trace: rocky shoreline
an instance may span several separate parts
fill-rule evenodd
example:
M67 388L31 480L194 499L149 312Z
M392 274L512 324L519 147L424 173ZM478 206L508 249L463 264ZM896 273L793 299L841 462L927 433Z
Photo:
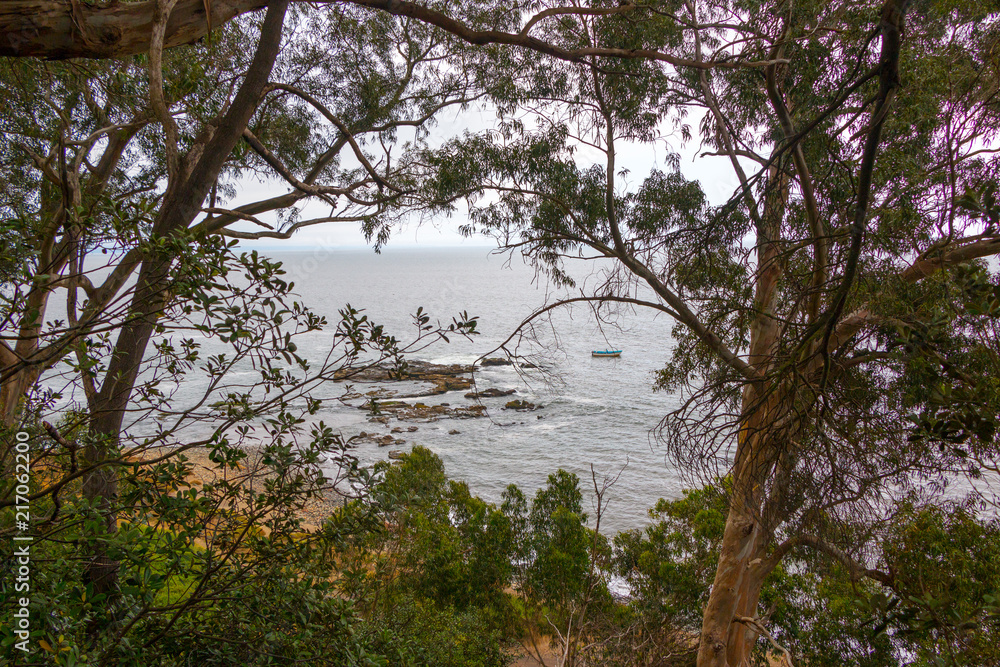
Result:
M477 419L487 416L487 408L482 399L503 399L517 393L517 389L492 387L475 391L472 375L475 366L463 364L436 364L412 360L401 369L385 364L340 371L334 376L337 382L377 385L363 392L351 390L340 399L369 413L367 422L381 426L378 431L363 430L347 439L348 447L373 444L380 448L394 447L386 453L389 460L399 460L408 449L408 438L418 434L422 425L445 420ZM192 469L186 480L194 487L200 487L225 476L251 488L262 484L270 475L260 463L261 451L259 447L249 447L247 457L238 468L222 470L209 457L210 449L199 447L183 451ZM315 530L345 502L345 498L333 489L326 489L321 496L310 499L297 513L306 530ZM433 405L414 400L473 388L463 395L471 403L456 405L446 402ZM507 401L497 401L493 409L523 412L540 408L526 400L516 399ZM484 359L479 365L486 367L513 365L506 358ZM425 383L426 387L413 391L412 383ZM404 389L393 388L398 383L411 383ZM451 428L448 435L460 435L459 429Z

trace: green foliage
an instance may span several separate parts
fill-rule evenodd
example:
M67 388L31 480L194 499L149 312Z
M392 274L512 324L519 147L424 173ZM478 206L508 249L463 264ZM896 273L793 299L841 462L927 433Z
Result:
M708 588L714 575L719 546L726 518L727 500L719 486L709 486L694 490L685 490L682 499L670 501L660 499L649 515L656 522L643 530L626 531L615 536L615 571L628 581L639 605L652 605L645 613L661 614L692 631L700 628L702 608L707 598Z
M120 584L112 601L83 581L83 567L73 543L94 534L92 523L101 521L98 511L80 502L65 503L60 510L67 527L60 532L62 540L38 539L32 545L31 615L32 619L31 655L38 660L51 653L48 664L74 665L169 666L195 664L219 665L283 665L300 659L328 664L372 665L386 664L355 629L360 623L350 604L334 596L316 554L344 537L331 532L304 539L293 537L298 529L297 521L271 522L272 532L265 538L262 533L237 541L223 539L222 532L248 525L245 520L230 526L216 523L216 539L206 546L200 546L206 514L211 504L209 494L186 488L173 476L183 470L174 463L172 468L161 467L150 483L164 484L177 495L156 494L158 521L171 529L154 529L142 522L126 522L107 541L109 553L119 561ZM11 614L18 594L5 585L0 598L3 614ZM4 633L0 646L7 657L15 655L12 635ZM95 626L110 631L95 636ZM4 560L11 558L10 549L5 547ZM51 510L39 502L36 510Z
M470 494L466 484L447 480L441 459L426 448L416 446L394 465L380 464L371 497L373 507L385 517L385 528L367 533L352 550L341 556L342 576L338 582L340 589L366 611L367 627L393 664L504 665L510 656L502 651L514 626L510 602L505 589L511 584L513 544L509 521L498 509Z
M429 601L402 596L394 599L394 608L374 620L364 623L359 629L370 637L372 648L385 658L379 663L391 667L421 667L425 665L441 665L447 667L502 667L511 663L511 654L504 649L509 643L509 639L490 617L488 611L474 607L458 610Z
M895 576L894 597L887 602L880 629L897 628L902 644L917 655L917 665L955 665L994 664L1000 661L1000 620L996 615L996 605L1000 588L1000 524L996 519L984 521L967 508L959 506L917 507L906 505L894 520L891 539L886 541L883 556Z
M881 533L882 547L874 564L892 573L892 588L853 575L843 563L801 548L786 557L769 578L761 594L761 607L766 610L769 630L805 664L827 667L887 667L899 664L905 655L911 665L981 665L997 663L997 602L1000 589L1000 527L995 520L984 520L963 506L920 507L904 503ZM657 522L643 530L624 531L615 537L615 570L630 583L634 597L629 603L637 619L657 619L694 633L700 629L702 609L712 580L725 520L726 498L723 485L685 491L682 499L658 502L650 514ZM757 658L761 661L769 645L761 641Z
M590 552L591 532L586 529L587 516L582 510L582 497L577 476L561 469L548 477L546 486L538 490L532 502L527 522L529 527L528 546L532 559L524 574L523 589L531 598L542 604L564 609L587 592L590 585Z

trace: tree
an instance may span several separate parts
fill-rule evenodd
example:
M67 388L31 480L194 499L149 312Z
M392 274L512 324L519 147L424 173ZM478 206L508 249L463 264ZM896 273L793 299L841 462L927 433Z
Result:
M920 367L950 384L988 389L978 366L997 357L989 315L963 306L956 267L998 253L1000 242L989 218L960 205L961 194L995 182L996 66L991 7L923 4L905 20L907 3L877 5L779 4L763 9L739 3L680 3L631 7L623 14L581 8L550 11L549 20L523 23L545 45L536 48L572 65L522 55L518 66L536 71L521 99L543 119L536 133L512 119L506 128L520 137L464 137L424 160L439 171L430 195L443 201L462 193L496 195L479 203L468 231L494 233L504 247L520 249L565 281L559 261L588 252L614 261L604 288L570 301L649 306L675 318L677 346L658 386L690 393L686 406L663 421L661 434L675 461L704 479L728 472L733 482L715 578L703 615L698 665L741 665L759 637L758 603L765 581L793 549L812 548L859 576L892 587L893 575L866 565L866 542L832 527L854 516L878 517L883 490L916 485L928 475L977 474L965 451L914 435L908 415L933 408L935 393L913 378ZM660 120L674 118L683 137L693 134L684 122L688 112L703 113L699 133L710 154L727 159L740 186L726 205L709 207L699 186L674 173L654 172L634 191L622 186L621 142L654 140ZM985 427L964 432L981 460L995 461L995 412L991 406L978 413ZM603 153L604 164L580 168L571 157L580 144ZM485 42L507 40L486 30L477 33Z
M879 539L871 559L895 574L891 590L875 581L854 578L849 568L812 550L792 553L778 565L762 591L763 614L775 644L763 644L751 658L753 664L767 664L777 645L794 657L794 664L873 667L905 664L990 664L996 660L993 638L997 628L992 606L997 539L996 521L978 518L964 506L948 502L920 507L911 498L889 506L890 519L877 528ZM679 634L696 633L700 625L700 611L709 592L725 525L727 480L717 484L685 492L682 499L658 502L650 513L655 522L643 530L630 530L615 537L615 570L629 582L635 595L630 604L642 618L671 617ZM871 525L839 525L838 530L863 532L871 530Z
M418 165L428 170L428 207L493 190L496 200L481 200L471 230L486 229L558 271L560 256L593 252L614 262L617 272L604 292L581 295L580 301L650 306L678 320L672 362L659 379L661 388L686 388L693 398L665 421L661 433L675 461L702 478L730 472L732 489L716 575L703 617L699 665L739 665L759 638L758 601L766 579L792 550L811 547L859 576L891 587L894 579L865 560L865 542L831 529L853 516L878 517L880 490L921 483L922 476L972 472L982 463L994 465L996 413L972 410L950 388L968 397L986 389L978 369L996 359L989 309L969 310L959 297L971 288L954 268L1000 251L994 220L984 202L988 184L996 180L995 148L997 59L995 9L983 2L954 7L945 2L819 3L673 2L565 7L468 2L434 7L396 0L357 0L351 4L426 22L496 58L513 75L501 101L511 110L539 112L553 121L532 133L522 118L506 114L500 136L465 138L426 155ZM635 190L621 184L622 141L654 141L661 120L675 120L682 138L695 136L685 118L700 114L698 134L711 155L728 163L739 185L727 205L709 207L698 187L675 173L653 173ZM570 157L580 143L603 152L602 164L582 169ZM53 30L85 54L102 55L66 26ZM935 377L932 387L912 381L917 377ZM926 426L913 429L909 413ZM153 5L129 9L153 14ZM105 5L94 16L112 16Z
M279 266L251 252L235 257L226 245L209 263L216 270L191 282L192 298L180 300L183 315L195 331L229 346L202 357L199 344L177 329L158 339L156 364L147 370L129 417L137 420L109 459L118 483L118 496L107 500L116 521L116 531L106 531L106 508L85 496L78 453L92 441L88 415L71 412L55 426L28 421L17 428L27 434L33 475L26 482L8 474L0 486L0 498L12 501L16 484L29 484L32 518L31 645L81 664L169 664L196 661L220 665L253 658L253 664L286 664L290 659L340 663L353 653L359 660L378 649L349 630L360 622L352 606L335 599L329 586L330 561L320 556L369 526L374 519L365 512L355 512L348 521L307 529L297 510L343 482L366 482L343 438L315 418L322 402L311 393L367 359L398 361L405 348L359 312L346 307L332 334L326 363L310 364L295 352L302 335L320 331L327 323L295 303ZM108 591L87 576L95 551L115 563L116 585ZM0 599L5 614L12 614L19 595L5 586ZM202 390L182 400L169 387L185 384ZM14 533L13 512L4 513L3 533ZM15 656L13 636L3 636L4 655ZM186 457L200 450L207 454L197 467ZM6 429L0 432L5 442L25 442ZM249 383L233 370L251 371L259 378ZM333 480L320 467L340 467ZM12 539L3 556L14 563ZM219 600L236 598L246 604L219 604ZM12 470L11 454L3 465Z
M55 492L82 474L86 497L102 505L109 535L115 532L116 463L128 448L121 440L126 418L137 402L149 403L159 381L147 354L156 339L192 313L211 311L230 297L212 293L230 258L224 238L287 238L304 226L341 221L358 222L379 245L387 239L386 225L407 200L408 163L404 155L388 160L398 128L414 128L419 142L422 126L444 107L466 103L473 94L469 73L425 72L441 56L442 44L419 25L349 11L296 12L291 26L314 41L289 44L278 58L285 5L273 5L261 25L245 18L231 23L212 42L182 51L163 51L169 11L158 12L148 58L58 65L18 59L4 64L12 92L3 137L5 152L12 156L5 174L4 228L33 239L20 262L11 265L0 346L0 400L6 427L27 416L25 400L38 379L68 358L73 359L66 383L82 393L91 437L80 458L80 469L36 492L36 498ZM279 176L294 188L289 194L227 210L223 204L232 178L255 172ZM115 590L115 562L96 552L89 576L103 593ZM303 220L296 207L312 198L331 204L330 215ZM254 257L242 268L267 288L275 286L266 264ZM45 322L46 308L60 291L67 299L66 321ZM230 314L228 337L244 335L237 328L255 308L245 304ZM252 61L243 45L258 32L261 36ZM279 210L278 230L256 216ZM370 140L381 149L383 161L363 146ZM259 233L237 228L248 223L269 228ZM278 341L275 351L294 355Z
M397 462L377 464L370 495L347 509L363 511L365 503L375 509L382 520L337 554L336 584L342 595L353 601L371 625L379 630L387 653L412 654L412 664L475 665L503 665L514 659L506 649L515 625L507 588L511 582L513 541L508 518L492 505L471 495L466 484L447 479L441 459L425 447L415 446Z
M512 542L513 580L522 599L520 604L530 646L526 645L541 664L547 664L537 640L547 635L556 651L555 664L562 667L587 664L597 657L598 650L608 639L604 633L614 624L604 622L613 606L607 580L610 564L610 550L607 540L600 532L600 523L605 507L607 491L618 479L605 479L602 486L598 486L596 475L592 469L596 507L596 519L593 529L587 527L588 515L583 510L583 495L577 475L560 469L548 476L545 487L538 489L529 505L524 493L515 485L507 486L500 509L509 524Z
M18 59L3 62L6 95L2 140L4 161L3 233L31 240L5 259L0 354L4 470L12 467L15 428L30 428L47 471L29 498L53 505L39 544L72 538L85 552L84 571L51 572L83 587L87 608L50 601L65 617L85 620L80 646L106 657L115 640L150 630L147 646L164 646L192 628L191 618L242 581L262 584L251 596L279 583L288 572L273 568L274 546L257 542L252 558L242 559L246 543L263 524L278 541L297 533L294 508L331 484L315 469L321 457L332 456L351 469L340 440L324 427L308 435L298 425L319 408L309 391L353 363L401 359L396 340L349 307L333 333L336 346L327 362L312 368L296 351L295 335L326 324L290 299L280 267L253 253L236 256L231 238L287 238L304 226L339 221L357 222L381 245L388 224L407 202L408 161L392 151L398 128L413 128L419 144L423 125L447 106L465 104L474 94L469 73L426 72L442 53L442 43L419 25L351 12L295 12L289 26L316 39L279 48L285 9L276 3L261 23L252 17L231 22L207 44L165 52L159 31L148 58L57 64ZM261 431L251 423L267 418L263 439L272 441L262 467L286 481L262 498L233 483L215 485L214 492L180 491L190 470L179 457L189 448L210 445L223 468L241 465L241 445ZM294 189L286 195L226 209L233 179L253 172L283 178ZM43 374L49 384L63 381L78 408L66 422L51 426L54 394L37 389ZM198 579L196 593L165 607L154 591L178 573ZM178 405L170 389L198 374L205 393L191 405ZM146 546L133 527L118 529L122 520L184 533ZM232 354L204 358L195 339L201 334L232 345ZM243 363L263 374L249 391L227 375ZM317 219L301 217L297 207L313 198L332 204L330 213ZM63 296L67 305L65 320L48 321L46 309ZM173 570L150 585L147 571L165 557ZM195 546L211 528L221 541L205 555ZM0 507L15 505L14 485L3 484ZM310 559L294 547L282 552L292 566ZM474 331L474 320L451 323L458 335ZM311 445L304 454L288 452L289 438ZM305 597L323 595L306 583L295 591ZM257 217L278 210L277 229ZM232 503L247 503L246 515L226 513ZM210 436L190 427L209 422ZM244 48L260 34L256 53ZM253 635L249 621L239 642ZM245 232L247 224L268 229Z

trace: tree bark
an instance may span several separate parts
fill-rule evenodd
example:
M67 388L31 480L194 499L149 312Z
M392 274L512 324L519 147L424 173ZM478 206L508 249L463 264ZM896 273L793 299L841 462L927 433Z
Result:
M85 58L113 58L148 52L152 31L155 1L133 3L103 2L99 4L86 4L81 0L8 0L0 4L0 56L19 57L40 57L48 59ZM237 16L267 6L267 0L179 0L167 25L165 47L192 43L208 34L211 28L220 26ZM211 8L211 17L206 16L205 7Z

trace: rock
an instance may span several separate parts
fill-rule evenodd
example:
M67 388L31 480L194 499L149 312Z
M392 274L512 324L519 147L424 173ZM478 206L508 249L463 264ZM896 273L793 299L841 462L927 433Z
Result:
M391 433L400 433L404 430L400 427L394 427L391 429Z
M378 401L374 400L363 404L357 407L363 410L369 410L376 413L386 411L393 411L409 407L408 403L398 400Z
M412 360L399 367L389 364L380 364L358 368L341 368L336 371L334 377L336 381L350 380L366 382L410 380L421 380L430 375L448 375L455 376L470 373L474 370L472 366L459 364L444 365Z
M481 361L480 365L484 367L497 366L509 366L513 364L510 360L503 358L486 358Z
M398 366L383 364L359 368L342 368L335 372L334 377L336 381L350 380L364 382L397 381L422 381L432 383L432 387L424 391L397 396L399 398L411 398L441 394L449 391L465 389L471 387L471 379L462 376L472 374L473 366L457 364L449 365L441 365L418 361L410 361ZM380 388L368 393L372 396L392 396L394 392Z
M445 405L439 405L429 406L421 402L393 412L392 416L400 422L409 421L430 422L448 418L461 419L483 417L486 413L485 405L479 404L452 407ZM370 421L377 420L388 426L390 419L389 415L378 417L372 417ZM403 432L404 428L400 425L392 428L391 432L394 434ZM417 426L409 426L405 430L410 433L418 430ZM373 439L378 437L372 434Z
M440 406L449 407L450 405L450 403L446 403L446 402L444 403L440 403Z
M452 429L448 431L449 436L450 435L457 435L461 433L461 432L456 429Z
M395 439L390 435L386 435L376 439L377 444L381 447L391 445L396 443Z
M400 445L404 444L407 442L403 439L395 439L393 442L393 444Z
M394 460L401 460L405 456L405 452L401 450L390 450L388 453L388 458Z
M503 390L495 388L491 388L478 392L472 392L465 394L465 398L474 399L501 397L510 395L516 393L516 389Z
M418 430L418 427L416 426L411 426L406 429L408 433L409 432L414 432Z
M388 424L390 418L387 416L375 416L369 418L368 422L376 422L384 424Z
M514 410L523 411L534 410L537 406L534 404L524 400L512 400L505 405L505 409L510 409Z

